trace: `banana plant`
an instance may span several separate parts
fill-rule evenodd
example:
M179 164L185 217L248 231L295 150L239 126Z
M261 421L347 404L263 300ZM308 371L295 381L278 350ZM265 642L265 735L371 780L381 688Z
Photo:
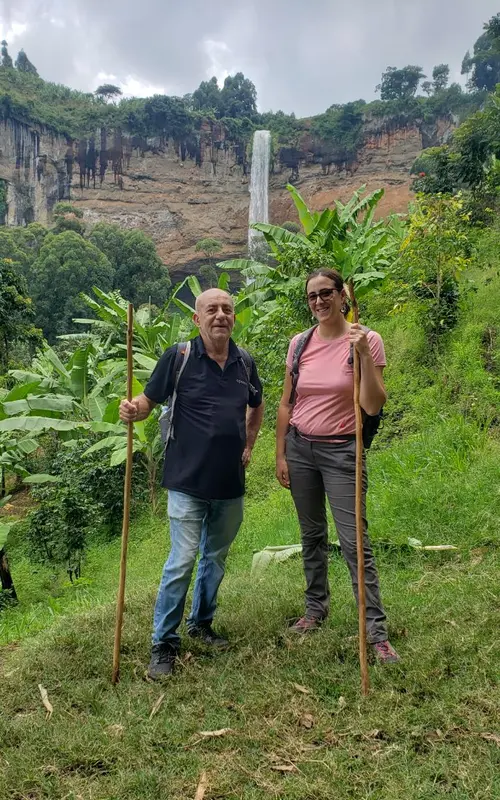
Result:
M177 314L168 314L165 309L153 317L151 306L143 306L134 313L133 340L134 350L152 359L158 359L161 355L170 345L178 340L181 317ZM126 331L128 302L122 298L119 292L105 293L97 287L93 287L93 291L98 300L82 293L82 298L96 315L95 319L79 318L72 321L81 324L90 325L93 331L99 334L100 338L106 337L107 341L114 344L114 350L124 348L124 331Z
M13 387L10 391L0 390L0 498L5 495L7 473L13 474L27 483L43 483L53 478L46 474L30 474L26 466L26 458L39 448L38 434L50 429L67 431L75 428L74 424L60 418L62 414L72 411L73 405L67 397L55 395L41 396L36 395L38 384L33 381Z
M322 213L310 211L295 186L287 185L295 205L304 232L294 233L279 226L263 223L255 223L252 227L261 232L279 266L271 266L242 259L224 262L224 269L239 269L250 281L242 291L241 301L251 305L259 305L289 292L298 281L303 281L305 270L300 268L300 260L295 263L295 272L284 272L281 262L286 249L293 248L303 252L309 249L322 251L342 274L346 283L353 283L358 298L362 298L368 291L381 284L397 257L403 236L402 225L398 216L374 222L374 217L378 204L385 193L382 188L365 196L365 185L356 191L346 205L336 200L334 207L326 209Z
M256 319L259 303L257 297L248 297L238 294L235 303L235 324L232 336L235 340L242 343L246 341L248 333ZM187 286L196 300L203 290L196 276L191 276L185 278L177 287L172 297L172 302L184 313L187 334L186 338L193 338L198 331L192 320L195 308L185 301L180 299L179 293ZM238 260L229 262L222 262L216 266L224 268L226 263L230 263L230 269L235 269L249 276L254 274L255 262L248 260ZM230 276L224 270L219 277L218 288L229 292ZM249 268L248 274L244 270L245 266ZM257 265L263 267L267 269L266 265ZM256 285L252 282L252 286L256 289ZM260 302L265 302L263 297Z
M134 424L133 429L133 452L144 465L147 474L148 490L152 507L155 512L158 504L157 491L157 474L163 452L163 447L158 420L160 408L154 410L148 419ZM110 450L110 466L117 466L125 461L127 454L127 428L119 419L119 397L116 401L111 401L106 408L102 421L91 423L89 428L96 433L106 433L105 437L92 445L85 451L84 456L103 450ZM132 389L134 395L140 394L145 387L134 376Z

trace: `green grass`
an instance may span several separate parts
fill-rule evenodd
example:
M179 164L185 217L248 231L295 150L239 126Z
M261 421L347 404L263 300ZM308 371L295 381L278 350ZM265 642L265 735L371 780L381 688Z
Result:
M152 608L166 549L166 523L146 515L132 525L120 683L113 689L110 678L119 542L92 548L85 565L86 586L56 586L49 604L44 570L31 582L27 564L13 565L22 607L2 613L2 641L13 643L0 651L2 682L0 729L0 798L15 800L50 798L194 798L201 772L208 773L207 798L314 800L337 798L453 798L457 800L500 796L498 660L498 537L497 445L475 428L454 420L439 423L425 436L408 439L371 455L371 526L393 641L403 656L402 664L389 669L371 665L371 696L360 698L357 653L357 618L346 568L338 554L331 557L332 613L325 628L313 638L299 642L286 635L285 620L302 612L303 576L298 558L269 568L258 580L250 576L252 552L269 544L298 542L298 530L289 494L269 487L265 500L250 500L244 525L230 556L216 622L232 639L231 651L214 656L187 640L178 674L164 687L145 682ZM457 543L458 553L420 553L404 545L410 535L429 543ZM253 480L259 483L269 456L270 438L264 437ZM46 687L55 714L47 721L37 684ZM201 739L198 732L230 728L221 738ZM165 699L152 719L151 710L162 693ZM494 485L494 502L485 487Z
M245 522L230 554L217 617L217 627L230 636L232 648L215 657L183 635L184 649L177 675L165 686L148 683L144 677L149 655L152 609L168 542L166 518L144 514L132 521L120 684L114 689L110 681L120 542L96 541L87 554L82 580L73 585L47 567L33 565L24 555L22 542L8 541L12 569L21 604L0 613L0 800L133 800L194 798L201 773L207 772L208 784L204 800L440 800L489 800L500 796L500 648L498 640L500 541L499 443L497 413L500 401L500 337L496 334L500 290L497 272L498 232L490 231L479 241L474 291L467 293L457 328L448 335L437 358L421 367L426 345L412 310L373 326L383 333L389 355L387 423L369 455L369 518L391 638L404 660L391 668L370 665L371 695L361 698L357 646L357 617L346 567L336 550L331 558L332 611L321 633L301 641L286 634L286 620L302 612L304 582L299 558L271 566L257 579L250 575L253 552L270 544L297 543L299 532L291 498L273 479L273 434L267 430L260 436L250 471ZM408 546L410 536L427 544L453 544L457 551L423 553ZM45 686L55 711L47 720L37 684ZM202 738L199 732L231 729L221 737ZM161 705L153 717L150 712L163 694Z

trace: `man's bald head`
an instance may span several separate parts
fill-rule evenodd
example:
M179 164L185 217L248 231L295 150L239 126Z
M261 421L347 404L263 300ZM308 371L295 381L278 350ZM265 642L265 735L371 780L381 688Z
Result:
M217 288L213 288L205 291L196 298L194 321L199 330L206 347L212 346L216 351L226 347L235 323L234 304L232 297L227 292Z
M234 303L232 297L226 292L218 288L212 288L203 292L196 298L195 305L195 310L198 315L202 309L214 302L229 303L234 310Z

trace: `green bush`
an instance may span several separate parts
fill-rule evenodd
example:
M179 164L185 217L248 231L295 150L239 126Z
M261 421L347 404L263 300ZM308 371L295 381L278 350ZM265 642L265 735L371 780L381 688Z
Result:
M89 541L116 536L121 532L123 506L124 464L112 468L109 464L109 454L101 451L83 455L93 442L88 438L68 442L61 447L51 440L42 466L58 478L58 482L35 486L32 491L32 498L37 501L37 507L22 524L23 530L30 553L35 560L57 564L66 564L70 576L79 576L81 561ZM145 476L141 464L137 463L134 468L132 507L134 512L140 505L144 494Z

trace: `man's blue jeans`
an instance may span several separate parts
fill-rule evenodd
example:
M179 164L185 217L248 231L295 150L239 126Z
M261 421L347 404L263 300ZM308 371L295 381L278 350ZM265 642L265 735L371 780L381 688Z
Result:
M226 557L243 519L243 496L235 499L205 501L177 491L168 491L168 513L170 524L171 550L164 567L154 611L153 644L168 643L178 647L181 642L177 630L182 619L187 594L194 565L199 550L200 557L194 589L191 613L187 622L188 627L202 623L211 623L216 609L217 593L224 574Z

